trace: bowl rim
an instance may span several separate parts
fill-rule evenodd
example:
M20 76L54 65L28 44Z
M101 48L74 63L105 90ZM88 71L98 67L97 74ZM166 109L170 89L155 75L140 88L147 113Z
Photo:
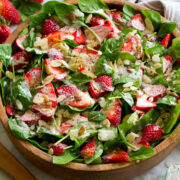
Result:
M83 164L81 163L71 162L65 165L56 165L52 163L52 156L44 152L28 142L29 141L25 141L17 139L12 134L8 124L8 118L7 116L0 97L0 112L1 110L0 117L1 121L9 136L11 140L18 149L20 148L24 148L24 151L29 152L31 156L38 157L40 161L44 161L53 165L74 170L77 171L110 171L114 170L123 169L134 166L137 164L135 161L126 163L111 163L107 164L89 165ZM154 156L158 157L159 153L165 152L167 148L173 145L174 148L179 142L180 140L180 135L176 135L174 134L170 136L169 136L154 148L155 152L155 154L151 157L140 161L138 164L145 162L153 158L154 158ZM125 1L123 0L103 0L107 5L124 6L122 5L128 4L132 6L136 9L140 11L147 8L143 6ZM16 29L9 37L5 43L10 44L12 45L20 32L29 25L28 24L29 19L20 24ZM172 34L176 37L180 37L180 31L176 28ZM77 4L78 0L69 0L64 3L74 4ZM174 131L176 130L180 130L180 124L178 124ZM162 21L166 20L163 16Z

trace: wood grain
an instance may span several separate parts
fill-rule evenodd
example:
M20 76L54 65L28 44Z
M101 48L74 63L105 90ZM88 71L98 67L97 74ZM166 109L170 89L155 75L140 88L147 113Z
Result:
M128 163L103 164L97 165L87 165L79 163L70 163L66 165L60 166L52 164L52 157L29 143L28 142L19 140L14 137L10 131L8 124L8 118L5 112L0 100L0 118L9 136L14 144L25 157L32 162L42 169L58 177L68 180L79 180L83 179L90 180L127 180L139 175L143 173L152 168L164 159L177 145L180 141L180 133L172 135L164 140L164 141L154 148L155 152L155 155L148 159L140 161L139 163L134 162ZM121 0L103 0L111 7L115 7L120 10L124 4L129 4L133 6L138 10L142 10L147 8L142 6ZM13 32L5 43L13 44L20 31L27 27L29 21L27 21L19 25L18 29ZM180 37L180 32L176 29L173 33L175 37ZM73 1L66 1L66 3L77 4L77 0ZM179 130L180 126L179 124L175 130ZM166 20L163 17L162 20Z
M31 180L36 180L36 179L21 163L6 149L1 143L0 145L0 168L2 169L15 180L26 180L24 179Z

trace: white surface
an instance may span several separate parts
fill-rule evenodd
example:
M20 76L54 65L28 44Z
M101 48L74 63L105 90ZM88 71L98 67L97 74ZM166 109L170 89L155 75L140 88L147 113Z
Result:
M57 178L53 177L42 171L26 160L17 150L11 142L6 134L6 133L0 122L0 143L1 143L6 146L6 147L23 165L39 180L57 180ZM166 171L165 163L175 163L180 162L180 155L179 157L180 151L180 144L167 158L154 168L146 173L140 176L133 179L134 180L163 180L163 177ZM11 180L11 178L7 175L0 169L0 180ZM12 32L13 31L15 27L11 27ZM44 0L46 1L48 0Z

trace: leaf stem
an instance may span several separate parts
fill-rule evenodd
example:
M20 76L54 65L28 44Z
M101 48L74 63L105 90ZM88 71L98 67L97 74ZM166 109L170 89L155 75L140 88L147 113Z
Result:
M69 134L68 134L55 143L55 145L57 145L69 137Z

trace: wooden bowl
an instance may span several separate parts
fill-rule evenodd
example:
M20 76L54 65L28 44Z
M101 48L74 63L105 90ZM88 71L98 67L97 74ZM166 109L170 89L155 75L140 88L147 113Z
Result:
M68 180L78 180L82 179L91 180L127 180L139 175L143 173L152 168L164 159L168 154L172 152L172 151L180 141L180 133L175 134L167 138L157 146L154 149L156 153L152 157L145 160L141 160L139 163L134 162L124 163L106 164L94 165L87 165L79 163L70 163L66 165L54 165L52 162L52 157L29 143L29 142L16 139L12 134L9 128L8 123L8 118L5 111L0 99L0 118L10 138L19 151L23 154L25 158L26 158L39 167L45 171L55 176ZM142 10L147 8L132 3L126 2L122 0L103 0L111 7L115 7L120 10L124 4L130 4L138 10ZM18 28L11 34L6 43L13 44L18 35L22 30L28 26L28 20L18 26ZM176 29L173 33L175 37L180 37L180 32ZM65 1L68 3L77 4L77 0L73 1ZM180 123L176 129L180 129Z

